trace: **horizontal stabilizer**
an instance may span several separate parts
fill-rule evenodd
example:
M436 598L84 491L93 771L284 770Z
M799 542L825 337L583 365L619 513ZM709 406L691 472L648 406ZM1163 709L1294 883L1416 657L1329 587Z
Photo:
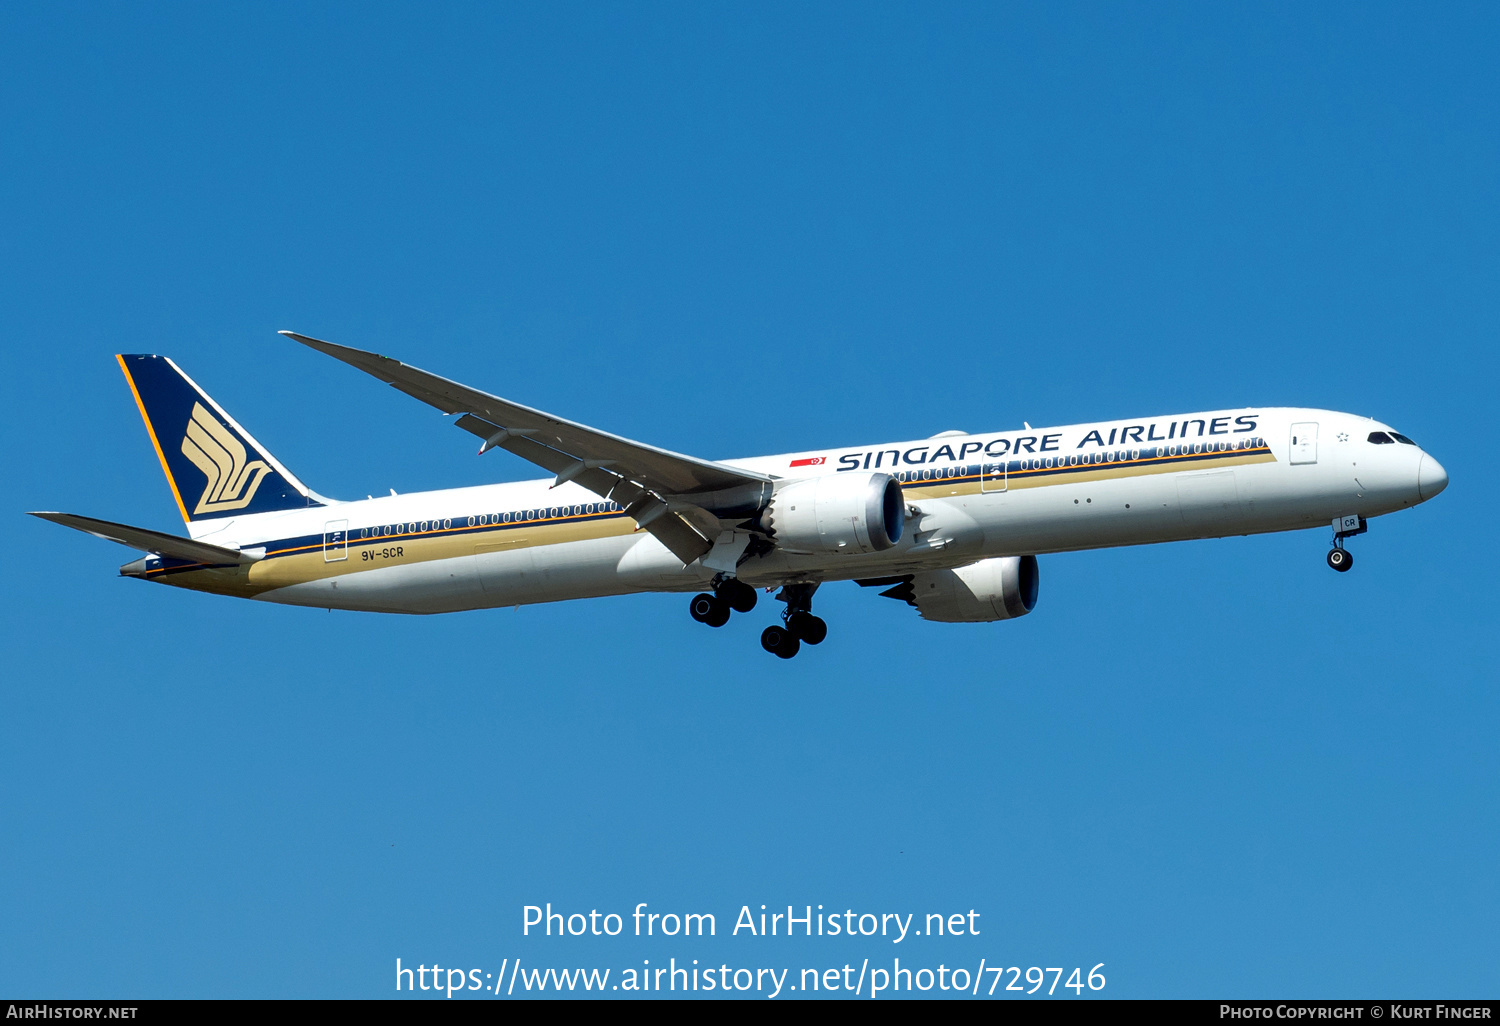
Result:
M31 515L136 549L169 558L194 561L210 565L229 565L254 562L260 556L246 554L237 549L214 545L160 532L77 515L57 512L30 512Z

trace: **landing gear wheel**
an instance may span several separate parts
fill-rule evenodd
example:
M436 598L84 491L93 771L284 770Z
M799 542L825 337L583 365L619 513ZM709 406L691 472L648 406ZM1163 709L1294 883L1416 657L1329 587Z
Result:
M693 619L713 627L723 626L729 619L730 611L729 606L712 594L701 593L693 597L690 603L690 614Z
M757 603L757 595L755 589L735 579L731 578L723 581L717 588L717 596L736 612L747 613L753 610Z
M701 593L690 599L690 614L693 619L699 622L704 622L714 609L717 603L715 596L705 593Z
M1342 548L1333 548L1328 552L1327 559L1328 566L1338 572L1346 572L1351 568L1353 563L1352 554Z
M825 621L811 613L799 611L791 615L787 621L787 630L802 641L810 645L820 644L826 638L828 629Z
M761 636L761 643L765 650L783 659L789 659L795 656L800 648L800 643L797 637L784 628L773 625L765 629Z

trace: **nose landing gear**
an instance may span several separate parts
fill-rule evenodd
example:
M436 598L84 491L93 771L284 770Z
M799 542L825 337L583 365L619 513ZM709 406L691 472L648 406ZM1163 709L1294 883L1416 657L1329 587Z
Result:
M1344 539L1367 532L1367 521L1363 517L1352 515L1336 518L1333 522L1334 536L1333 545L1326 558L1329 567L1338 572L1346 572L1353 567L1353 555L1344 548Z

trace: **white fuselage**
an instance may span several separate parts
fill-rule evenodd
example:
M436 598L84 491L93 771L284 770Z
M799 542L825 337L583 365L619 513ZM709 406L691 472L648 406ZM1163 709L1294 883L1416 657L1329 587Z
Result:
M905 530L894 548L870 554L800 554L777 547L740 562L737 577L753 586L884 577L966 565L985 558L1322 527L1341 516L1372 517L1416 505L1436 492L1442 468L1413 443L1369 443L1368 435L1391 429L1365 418L1320 409L1256 408L971 435L951 434L918 441L723 461L788 482L816 475L875 470L897 474L908 507ZM615 506L575 484L539 480L382 497L193 526L195 539L266 553L249 566L204 568L147 558L130 574L193 588L308 606L406 613L430 613L636 592L702 590L716 575L700 561L687 566Z

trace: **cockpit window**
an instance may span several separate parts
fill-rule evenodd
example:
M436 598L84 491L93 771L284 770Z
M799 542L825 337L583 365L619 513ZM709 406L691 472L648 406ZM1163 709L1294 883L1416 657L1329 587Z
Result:
M1368 441L1375 444L1392 444L1393 440L1390 435L1379 431L1368 434Z
M1399 443L1410 445L1417 445L1414 441L1408 437L1395 432L1390 432L1391 436Z

